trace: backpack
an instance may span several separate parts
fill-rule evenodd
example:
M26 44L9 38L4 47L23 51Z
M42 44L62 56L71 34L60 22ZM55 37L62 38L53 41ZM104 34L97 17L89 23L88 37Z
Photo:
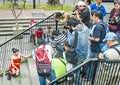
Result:
M49 59L46 53L45 49L45 45L43 45L42 48L38 48L40 47L36 48L36 62L37 72L39 76L44 76L42 77L46 76L50 76L52 68L51 69L51 64Z
M105 37L104 37L101 42L100 44L100 48L102 52L103 52L108 49L108 47L105 40ZM102 26L105 30L105 35L109 32L109 28L107 24L103 22L99 24L102 25ZM104 31L104 30L103 29L103 31Z

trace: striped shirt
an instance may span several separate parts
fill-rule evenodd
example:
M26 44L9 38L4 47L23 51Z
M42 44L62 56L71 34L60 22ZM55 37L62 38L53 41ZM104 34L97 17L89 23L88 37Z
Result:
M57 45L61 45L63 47L65 42L67 41L67 38L65 34L61 34L57 36L52 43L52 47L55 48L56 48Z

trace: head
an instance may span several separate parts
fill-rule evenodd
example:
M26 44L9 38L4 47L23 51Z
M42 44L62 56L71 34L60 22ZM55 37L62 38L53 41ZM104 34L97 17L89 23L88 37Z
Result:
M56 12L55 17L56 19L60 19L62 17L62 13L60 12Z
M116 11L119 11L120 9L120 1L114 1L114 7Z
M110 32L106 34L105 39L106 42L109 47L114 46L112 45L118 44L118 40L117 42L118 38L117 35L115 33L111 32Z
M91 0L84 0L84 2L86 5L90 5L91 4Z
M102 12L100 11L96 11L96 13L95 11L93 15L94 21L94 22L99 23L97 22L101 21L103 16L102 17Z
M30 25L32 25L34 23L34 19L31 19L30 21Z
M39 39L38 38L37 43L39 46L45 44L46 44L46 43L45 39Z
M68 42L65 42L64 47L65 51L68 51L71 46L70 46Z
M96 0L96 4L99 5L101 4L102 0Z
M44 30L42 28L38 28L38 31L41 32Z
M13 55L14 53L17 57L19 50L15 48L14 48L12 48Z
M91 18L94 22L93 14L94 16L94 13L98 10L91 10Z
M59 34L59 32L54 30L52 33L53 38L55 39Z
M79 23L79 21L77 19L73 18L71 19L67 22L69 24L67 24L70 28L71 30L75 30L75 28Z
M79 1L77 5L78 9L79 10L83 10L86 6L86 5L83 1Z

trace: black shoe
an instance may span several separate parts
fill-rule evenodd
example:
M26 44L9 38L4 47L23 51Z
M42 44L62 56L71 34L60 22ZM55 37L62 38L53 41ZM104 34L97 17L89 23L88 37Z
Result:
M7 76L7 80L10 80L11 78L11 74L9 72L5 74Z

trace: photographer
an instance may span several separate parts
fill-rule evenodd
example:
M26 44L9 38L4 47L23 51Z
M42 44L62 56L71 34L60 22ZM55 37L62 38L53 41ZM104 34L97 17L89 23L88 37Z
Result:
M115 1L114 3L114 7L111 11L109 19L109 27L111 32L115 32L115 33L119 31L120 33L120 1Z
M83 1L79 1L77 5L77 10L75 10L75 13L78 21L79 20L81 22L83 22L89 29L90 27L90 13L89 9Z
M55 20L62 24L66 24L66 23L69 19L73 17L73 15L69 13L65 12L56 12L55 15Z

